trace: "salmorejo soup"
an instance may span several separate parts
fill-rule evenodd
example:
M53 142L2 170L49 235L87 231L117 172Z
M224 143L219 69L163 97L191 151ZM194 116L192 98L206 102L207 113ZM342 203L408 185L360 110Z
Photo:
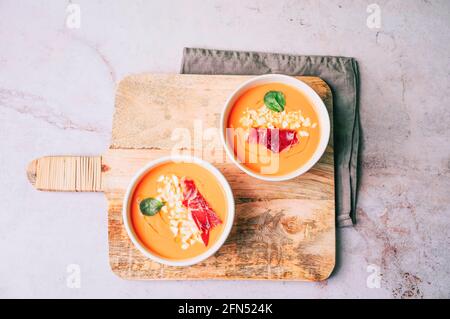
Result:
M234 212L234 206L230 207L230 195L232 200L231 191L224 178L220 175L222 180L218 180L217 174L199 163L166 161L155 166L141 176L129 197L129 214L126 221L132 228L131 236L135 238L140 246L153 255L165 260L180 261L191 259L203 255L214 246L224 241L231 226L233 216L229 216L229 211Z
M327 132L322 132L321 121L311 98L306 94L297 88L288 84L279 82L269 82L251 87L240 93L229 108L227 116L224 120L226 141L227 145L232 151L235 160L255 175L264 176L282 177L298 170L307 164L311 164L311 160L322 154L317 154L320 147L324 150L328 140L328 135L323 142L325 133L329 133L329 125L325 128ZM287 76L273 75L282 79ZM312 96L317 98L323 103L318 96Z

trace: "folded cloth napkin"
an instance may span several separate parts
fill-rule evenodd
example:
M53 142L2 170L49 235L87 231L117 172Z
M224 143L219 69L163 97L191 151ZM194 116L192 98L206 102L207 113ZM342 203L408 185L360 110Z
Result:
M288 55L284 54L215 50L195 48L184 48L181 73L196 74L257 75L271 73L293 75L318 76L327 82L333 93L335 176L335 188L337 225L341 227L353 225L356 221L356 211L358 176L358 156L360 136L359 109L358 105L359 93L359 74L356 59L345 57Z

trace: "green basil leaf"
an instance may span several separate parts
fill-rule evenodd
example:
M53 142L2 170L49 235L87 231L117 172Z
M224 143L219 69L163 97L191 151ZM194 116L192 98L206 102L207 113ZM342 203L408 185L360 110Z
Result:
M286 102L285 97L283 93L279 91L270 91L265 94L264 99L264 103L266 107L275 112L280 112L284 111L285 106Z
M164 205L165 204L157 199L153 198L150 197L145 199L140 202L139 207L142 214L146 216L153 216L159 212Z

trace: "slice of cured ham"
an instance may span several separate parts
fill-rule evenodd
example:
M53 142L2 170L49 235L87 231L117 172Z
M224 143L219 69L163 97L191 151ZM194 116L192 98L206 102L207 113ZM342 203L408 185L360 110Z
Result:
M209 240L210 230L223 222L220 219L217 215L209 205L202 195L198 190L193 180L183 178L181 182L183 190L183 204L190 212L194 221L201 232L201 237L203 242L207 247Z
M252 128L249 133L248 140L249 143L258 143L264 145L268 149L275 153L278 153L289 147L299 142L298 141L297 135L295 130L285 129L254 128Z

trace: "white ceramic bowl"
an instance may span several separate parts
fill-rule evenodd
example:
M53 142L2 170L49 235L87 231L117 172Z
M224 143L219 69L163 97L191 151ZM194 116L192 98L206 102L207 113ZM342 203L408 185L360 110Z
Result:
M275 74L268 74L259 76L248 80L239 86L230 96L227 100L221 115L220 126L222 142L228 156L240 169L249 175L258 179L268 181L282 181L291 179L303 174L316 164L326 150L330 136L330 120L328 112L322 100L316 92L305 83L298 79L290 76ZM237 99L246 91L254 87L270 83L280 83L288 85L295 88L305 95L309 99L317 113L321 135L318 147L309 161L296 170L288 174L280 176L276 176L264 175L253 172L237 160L231 147L226 140L226 131L228 118L231 110Z
M123 203L123 210L122 212L124 225L129 237L133 243L145 256L154 261L163 264L171 266L188 266L199 263L211 256L220 248L227 238L233 225L235 210L234 200L231 188L225 178L219 170L209 163L196 157L184 156L166 156L150 162L138 172L132 179L126 191ZM169 162L187 162L196 164L211 172L215 177L217 181L221 185L226 197L228 210L225 224L222 233L218 239L208 250L201 254L190 259L176 260L167 259L155 254L147 248L140 240L134 231L130 217L130 202L132 199L135 188L147 172L160 165Z

